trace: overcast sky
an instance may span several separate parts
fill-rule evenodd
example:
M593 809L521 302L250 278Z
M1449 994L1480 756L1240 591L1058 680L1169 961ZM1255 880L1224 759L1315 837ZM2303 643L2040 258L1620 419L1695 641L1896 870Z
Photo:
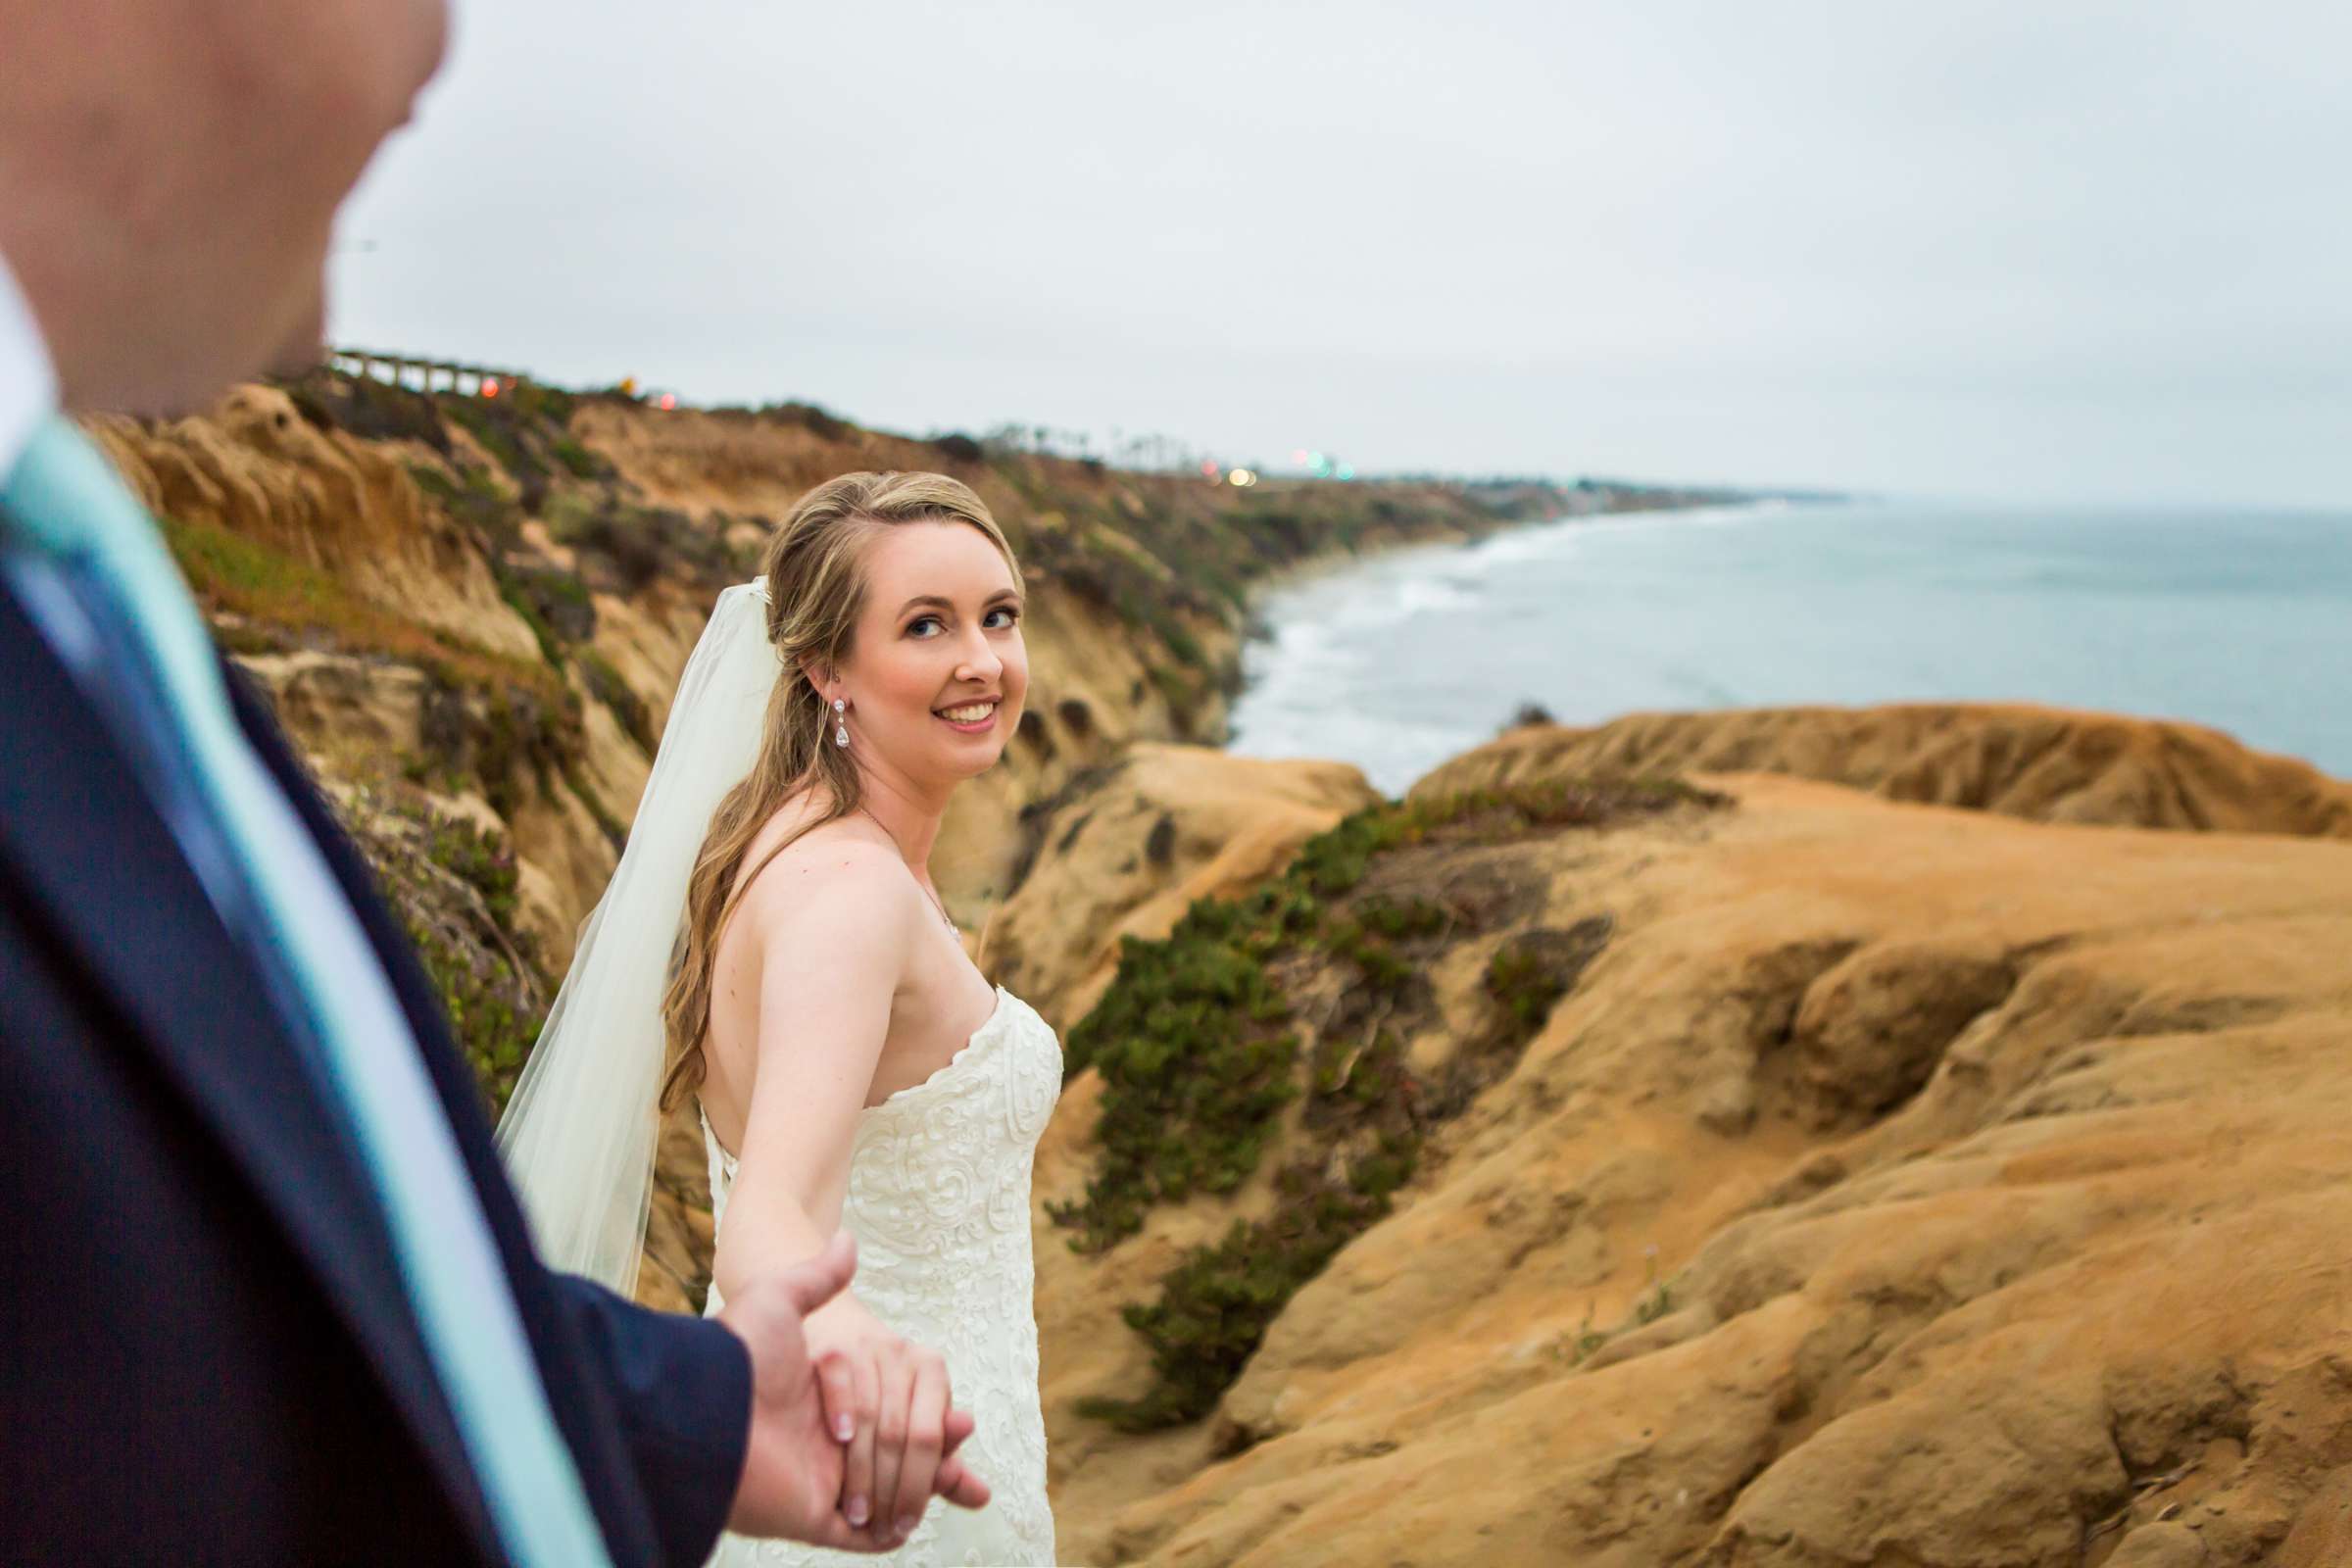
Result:
M348 210L335 263L337 341L511 365L569 385L635 375L699 402L811 400L866 423L918 433L1018 422L1168 434L1235 462L1321 447L1366 469L1540 472L2030 498L2352 505L2351 6L2184 0L1801 4L1746 0L1432 4L773 3L763 0L460 0L452 61Z

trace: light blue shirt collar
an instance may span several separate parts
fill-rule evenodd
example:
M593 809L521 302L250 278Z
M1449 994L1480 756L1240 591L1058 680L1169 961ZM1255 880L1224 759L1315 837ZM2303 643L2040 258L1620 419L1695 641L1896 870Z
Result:
M4 255L0 255L0 478L6 478L35 432L58 411L59 390L55 368L41 330Z

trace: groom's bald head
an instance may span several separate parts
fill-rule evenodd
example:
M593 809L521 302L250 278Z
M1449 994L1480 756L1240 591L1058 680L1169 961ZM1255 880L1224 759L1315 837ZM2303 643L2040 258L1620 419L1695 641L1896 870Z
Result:
M19 278L56 357L69 408L167 412L199 404L225 383L317 351L322 319L324 264L333 214L382 139L407 119L416 95L439 65L446 37L445 0L0 0L0 252Z

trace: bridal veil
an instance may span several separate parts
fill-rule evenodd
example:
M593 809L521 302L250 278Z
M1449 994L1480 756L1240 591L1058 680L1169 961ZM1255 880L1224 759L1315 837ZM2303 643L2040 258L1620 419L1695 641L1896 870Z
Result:
M497 1143L530 1221L541 1258L552 1268L584 1276L625 1295L634 1293L649 1209L660 1120L657 1102L666 1055L662 1008L692 870L717 805L755 765L769 698L782 666L767 634L764 579L723 590L684 671L623 853L601 900L582 927L570 966L497 1131Z

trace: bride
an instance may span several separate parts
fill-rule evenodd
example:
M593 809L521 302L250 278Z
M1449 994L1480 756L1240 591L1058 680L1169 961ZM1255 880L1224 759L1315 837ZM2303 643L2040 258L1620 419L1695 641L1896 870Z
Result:
M994 765L1018 723L1027 687L1022 580L1004 536L976 493L943 474L858 472L804 496L765 548L762 578L724 592L687 666L621 862L593 915L498 1135L549 1263L632 1291L646 1223L660 1112L696 1096L710 1163L716 1249L708 1313L745 1283L820 1251L838 1227L856 1236L860 1261L854 1285L806 1323L829 1417L850 1414L839 1511L907 1563L1026 1564L1054 1561L1039 1392L1029 1198L1032 1152L1058 1095L1062 1063L1054 1031L1024 1004L981 977L931 882L926 862L955 787ZM975 1512L924 1507L960 1422L953 1403L977 1424L955 1457L991 1485L994 1503ZM873 1562L811 1547L727 1537L714 1564Z

